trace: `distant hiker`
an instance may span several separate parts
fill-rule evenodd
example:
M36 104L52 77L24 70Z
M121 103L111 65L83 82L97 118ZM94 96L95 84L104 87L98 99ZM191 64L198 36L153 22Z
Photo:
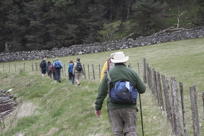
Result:
M46 58L43 58L43 59L40 64L41 73L43 77L45 76L47 69L47 65Z
M127 57L123 52L116 52L111 60L115 65L104 77L99 86L99 90L98 95L96 99L95 106L95 113L98 118L101 114L101 111L103 102L107 95L109 96L107 104L108 109L108 113L110 122L114 136L137 136L136 129L136 123L135 125L136 117L136 102L137 94L140 93L144 93L146 88L145 86L139 77L136 72L126 66L125 64L129 59L128 55Z
M55 77L56 73L56 70L53 64L54 64L54 62L53 60L52 66L52 70L53 80L56 80L56 75Z
M80 61L80 58L78 58L77 57L76 62L74 65L74 74L75 78L74 76L76 84L79 86L80 84L80 79L83 73L83 69L82 65Z
M74 62L71 60L68 65L68 73L69 79L72 83L73 85L74 83Z
M47 73L50 78L52 78L53 70L53 66L51 62L49 61L48 60L47 67Z
M61 70L63 67L63 66L60 60L56 58L53 63L54 69L55 67L54 76L54 80L59 81L57 82L61 82Z
M103 81L101 80L105 77L104 76L106 73L108 71L114 67L114 63L111 62L112 57L113 59L114 53L112 53L108 59L107 59L103 65L100 75L100 81Z

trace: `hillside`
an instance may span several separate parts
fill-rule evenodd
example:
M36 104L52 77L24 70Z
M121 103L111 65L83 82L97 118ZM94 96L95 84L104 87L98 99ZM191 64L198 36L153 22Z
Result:
M111 130L108 121L106 110L106 104L104 104L101 118L96 118L94 114L94 102L97 94L98 80L83 80L81 85L79 88L70 84L64 76L62 83L58 84L46 77L42 78L38 72L32 71L30 67L25 73L22 69L23 64L26 63L28 68L33 63L39 62L41 60L37 60L33 61L23 61L8 63L0 63L0 88L5 89L13 88L13 93L18 97L19 107L13 114L5 123L8 127L1 132L0 136L10 136L21 133L27 136L96 136L111 136ZM204 81L204 67L203 63L204 55L204 39L185 40L185 41L172 42L150 46L127 49L123 50L126 54L130 56L130 63L131 67L137 70L138 63L145 57L150 64L157 70L169 77L174 77L179 81L183 82L185 94L188 94L190 85L196 85L199 92L199 99L204 88L202 81ZM171 131L164 114L159 109L156 105L156 103L149 90L142 96L143 113L144 119L145 136L167 136L171 135ZM84 64L93 64L96 66L103 63L105 59L109 56L110 52L104 52L95 54L81 55L79 56ZM141 136L140 117L139 112L137 115L138 132ZM66 65L68 60L77 58L75 56L74 56L60 58ZM18 65L16 73L12 68L9 74L8 65ZM199 106L200 118L203 118L202 107L200 101ZM204 134L203 122L201 122L201 135ZM192 132L192 127L188 125L188 131ZM191 113L187 110L188 117L191 118ZM190 104L185 106L190 107Z
M12 120L13 125L10 125L9 129L4 133L0 135L5 136L11 136L20 133L24 134L27 136L46 136L44 135L57 136L63 135L72 136L111 136L111 130L109 125L106 111L105 104L103 109L101 118L96 118L94 112L94 102L96 95L96 91L98 84L97 82L91 82L83 81L80 87L76 87L68 83L64 80L62 84L57 84L52 81L48 79L40 79L42 77L25 74L23 75L15 75L12 77L7 77L7 79L4 75L1 79L1 84L3 83L5 87L9 85L4 82L11 82L15 87L15 92L20 100L23 101L24 108L17 109L19 113L15 116L15 120ZM145 131L147 135L162 135L170 131L165 129L168 124L164 123L165 119L160 119L161 113L156 111L159 109L153 104L148 105L146 104L152 102L149 92L144 96L149 96L149 100L144 102L144 116L150 116L143 121L150 122L145 124ZM158 122L154 122L154 124L151 123L154 120L161 120ZM140 123L139 114L138 115L138 125ZM141 129L139 126L138 129L139 133L141 133Z

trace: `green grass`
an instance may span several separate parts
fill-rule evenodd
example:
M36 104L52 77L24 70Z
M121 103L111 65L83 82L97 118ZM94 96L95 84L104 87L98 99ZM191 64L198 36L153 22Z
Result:
M6 124L11 128L1 134L0 135L5 136L12 136L20 132L24 133L27 136L34 136L45 135L51 132L53 136L67 135L68 136L90 136L94 135L107 136L111 136L111 129L108 120L106 105L106 101L104 104L104 107L100 118L95 117L94 112L94 103L96 96L97 92L98 82L94 81L89 82L87 81L82 81L81 87L74 86L64 80L61 84L54 82L48 78L43 78L37 75L28 74L24 75L18 75L7 76L1 75L1 85L8 89L10 82L15 85L14 89L17 96L20 101L27 102L31 102L37 107L33 115L26 117L21 118L17 118L12 122L17 125ZM162 135L161 133L169 132L170 131L162 128L169 126L167 122L165 126L159 124L163 124L164 118L160 118L161 114L158 108L151 99L149 99L144 101L144 111L145 131L147 135L152 136L153 134L158 135ZM139 112L138 114L138 128L139 134L141 134L140 119ZM152 119L158 121L160 122L152 122ZM145 94L149 97L150 93ZM151 103L148 106L147 103Z
M32 71L31 64L36 62L40 63L40 60L35 60L33 61L21 61L9 63L0 63L0 89L6 89L13 88L13 93L17 96L19 101L25 103L30 102L35 106L35 110L33 114L29 116L21 118L10 119L5 124L10 128L0 132L0 136L12 136L20 132L25 134L27 136L41 136L45 135L60 136L111 136L111 129L108 120L106 105L104 102L101 118L96 118L94 114L94 103L97 93L97 88L99 84L99 80L91 81L83 80L80 87L74 86L68 82L65 76L63 74L63 82L59 84L53 81L47 77L43 78L40 76L40 72ZM203 116L201 98L201 92L204 91L204 67L203 63L204 57L204 39L194 39L192 40L173 42L123 50L130 58L129 62L133 68L137 70L137 63L141 61L145 57L152 67L168 77L175 77L179 81L183 82L184 86L185 95L184 99L188 102L185 103L188 129L192 134L190 105L189 101L189 87L196 84L199 94L199 109L201 124L202 136L204 133L203 122L202 120ZM156 105L156 103L149 90L142 96L145 136L167 136L171 135L170 127L164 116ZM74 60L79 56L84 64L95 64L95 71L98 72L97 64L103 64L104 60L109 56L111 52L104 52L102 53L63 57L59 59L65 64L70 60ZM141 134L140 115L138 112L137 117L137 129L140 136ZM23 64L26 63L26 72L23 72ZM15 63L17 67L16 72L14 67ZM8 68L9 64L10 66L10 74ZM3 73L3 64L5 68Z

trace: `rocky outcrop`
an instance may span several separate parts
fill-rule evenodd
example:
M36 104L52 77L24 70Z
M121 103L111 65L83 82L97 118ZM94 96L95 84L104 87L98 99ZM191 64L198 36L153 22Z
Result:
M172 29L174 28L164 30L162 31L149 36L143 37L139 37L134 40L132 39L126 39L115 41L111 41L99 43L83 44L77 45L73 45L67 48L63 48L57 49L55 48L51 50L31 51L12 52L8 53L0 53L0 62L14 61L17 60L27 60L40 59L46 56L47 57L49 58L65 56L83 54L94 53L108 51L122 49L130 48L134 47L152 45L160 43L175 41L188 39L204 37L204 27L198 27L200 28L184 29Z

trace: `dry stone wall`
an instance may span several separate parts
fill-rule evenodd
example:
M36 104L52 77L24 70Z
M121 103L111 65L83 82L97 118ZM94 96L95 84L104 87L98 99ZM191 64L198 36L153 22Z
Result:
M181 40L204 37L204 27L198 27L200 28L184 29L167 29L149 36L143 37L139 37L134 40L130 38L116 41L111 41L99 43L83 44L77 45L73 45L67 48L63 48L57 49L55 48L51 50L31 51L10 52L8 53L2 52L4 53L0 53L0 62L14 61L19 60L27 60L40 59L46 56L47 58L51 58L65 56L94 53L107 51L137 47L141 46L154 45L154 44L168 42Z

